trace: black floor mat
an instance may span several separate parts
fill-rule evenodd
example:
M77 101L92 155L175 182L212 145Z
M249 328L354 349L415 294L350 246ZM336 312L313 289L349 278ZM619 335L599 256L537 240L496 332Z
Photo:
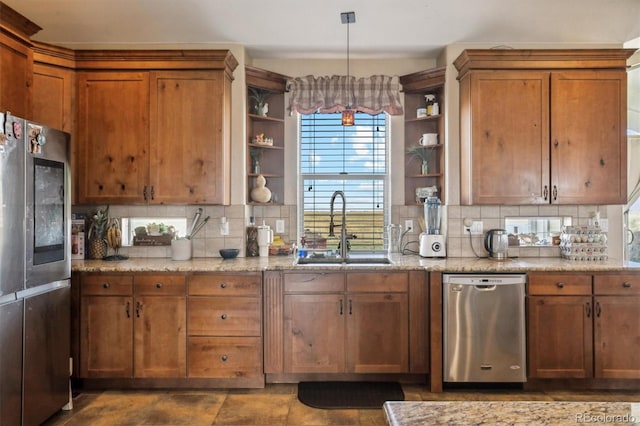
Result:
M380 409L385 401L400 401L404 400L404 394L401 385L396 382L348 382L332 381L330 382L300 382L298 385L298 399L304 404L315 408L328 409L344 409L351 408L355 409L370 408Z

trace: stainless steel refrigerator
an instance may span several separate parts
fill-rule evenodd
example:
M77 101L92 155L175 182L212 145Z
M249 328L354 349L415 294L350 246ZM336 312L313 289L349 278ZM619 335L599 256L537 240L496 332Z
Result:
M0 425L39 425L69 402L70 310L70 207L69 134L12 116L8 111L0 115L0 349Z

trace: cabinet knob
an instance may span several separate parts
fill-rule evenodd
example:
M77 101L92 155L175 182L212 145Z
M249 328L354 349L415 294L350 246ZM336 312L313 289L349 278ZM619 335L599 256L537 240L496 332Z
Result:
M562 282L558 282L556 285L557 287L561 289L565 287L565 284Z
M110 288L110 284L107 282L103 283L102 287L106 289Z
M631 288L631 286L632 286L630 282L624 282L623 285L624 288Z
M157 283L156 284L156 288L161 289L163 285L161 285L163 284L159 282Z
M227 314L222 314L221 317L222 320L226 320L227 318Z
M228 360L228 356L226 355L222 355L221 358L222 361L225 362Z
M227 286L228 285L224 282L220 284L220 287L223 289L225 289Z

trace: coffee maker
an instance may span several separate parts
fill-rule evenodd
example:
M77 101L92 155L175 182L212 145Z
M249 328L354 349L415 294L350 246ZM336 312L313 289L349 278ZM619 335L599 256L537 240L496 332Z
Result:
M445 236L441 234L441 215L442 207L441 202L435 194L435 189L426 198L424 204L424 217L426 229L419 235L419 254L423 257L446 257L445 242Z

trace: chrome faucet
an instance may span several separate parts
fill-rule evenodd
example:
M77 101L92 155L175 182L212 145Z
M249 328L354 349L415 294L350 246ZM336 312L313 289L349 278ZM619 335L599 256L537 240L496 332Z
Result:
M335 236L334 230L336 226L341 226L340 245L340 257L346 260L348 251L347 248L347 240L350 239L357 238L355 234L348 235L346 227L346 202L345 195L343 191L335 191L331 197L330 206L330 215L329 234L330 238ZM339 194L342 199L342 214L341 225L335 225L334 220L334 208L335 200Z

